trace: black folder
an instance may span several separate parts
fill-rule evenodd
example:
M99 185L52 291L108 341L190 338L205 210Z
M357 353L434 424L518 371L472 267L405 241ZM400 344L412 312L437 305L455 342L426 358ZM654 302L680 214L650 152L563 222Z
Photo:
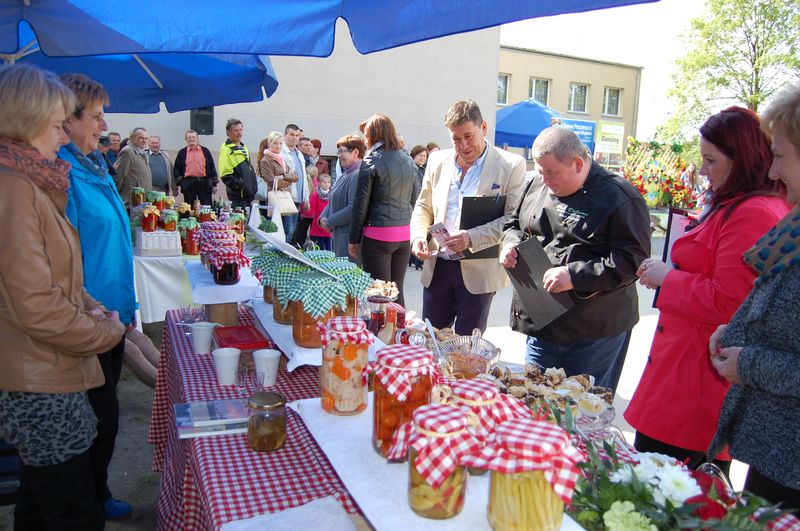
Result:
M496 196L466 196L462 198L460 226L461 230L468 230L495 220L505 214L506 195L498 195ZM472 253L467 250L463 251L464 259L474 259L499 258L499 245L495 245L482 250L476 253Z
M511 269L505 269L508 275L520 301L537 331L541 329L571 308L574 304L568 292L552 293L546 291L543 285L543 276L545 271L553 267L539 240L535 237L531 237L520 243L517 247L517 265Z

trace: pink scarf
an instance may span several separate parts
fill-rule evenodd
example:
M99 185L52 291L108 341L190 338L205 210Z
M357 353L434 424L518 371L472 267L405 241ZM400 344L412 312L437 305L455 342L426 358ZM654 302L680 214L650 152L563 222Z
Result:
M71 168L70 164L60 159L50 160L45 158L33 147L26 143L0 137L0 164L24 175L43 190L55 190L66 192L69 186L68 172Z
M287 169L284 158L281 152L276 154L267 148L263 153L264 155L268 155L280 165L285 173Z

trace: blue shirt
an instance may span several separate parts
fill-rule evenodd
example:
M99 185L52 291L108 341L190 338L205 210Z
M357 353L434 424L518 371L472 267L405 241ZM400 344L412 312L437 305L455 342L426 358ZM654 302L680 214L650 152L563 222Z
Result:
M66 208L67 219L78 229L82 253L85 288L92 297L99 301L110 311L117 311L123 324L130 324L134 321L136 305L133 276L133 263L130 224L123 202L104 164L94 171L84 165L65 145L59 152L59 157L72 165L69 175L70 183ZM72 149L78 150L71 144Z
M305 181L304 176L303 168L305 168L304 159L297 148L295 148L290 151L295 161L295 166L299 178L297 182L297 203L302 203L304 196L304 189L306 185Z
M463 175L461 168L458 164L457 160L458 154L455 155L454 166L454 170L451 180L445 217L444 225L451 234L459 229L460 223L461 207L463 197L476 195L482 169L488 152L489 144L487 143L483 153L467 170Z

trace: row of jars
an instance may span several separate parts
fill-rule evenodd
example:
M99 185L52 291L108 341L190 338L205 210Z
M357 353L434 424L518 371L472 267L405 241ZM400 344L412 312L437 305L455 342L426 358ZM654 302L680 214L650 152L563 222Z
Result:
M197 234L201 263L208 268L217 284L230 285L238 283L241 277L239 268L248 266L250 262L243 252L244 236L233 230L227 222L217 221L202 222Z

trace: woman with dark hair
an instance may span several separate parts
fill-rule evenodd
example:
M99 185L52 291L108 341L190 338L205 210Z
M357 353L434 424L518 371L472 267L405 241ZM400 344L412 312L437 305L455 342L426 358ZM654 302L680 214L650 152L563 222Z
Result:
M338 160L343 173L334 183L331 190L329 204L324 208L319 220L320 227L332 233L332 247L337 257L349 257L348 247L350 222L357 181L362 161L367 149L363 139L355 135L347 135L337 140L337 150ZM351 261L357 262L357 257L350 257Z
M315 165L318 171L318 175L329 174L329 165L327 161L321 156L321 141L315 138L311 140L312 150L311 160L311 164Z
M636 430L635 446L639 451L664 453L695 467L705 462L705 454L714 432L722 402L730 384L713 369L707 350L709 337L720 324L728 322L751 288L756 272L742 260L743 253L788 211L783 183L769 179L768 173L772 160L767 136L761 131L758 116L749 110L732 107L710 117L700 129L701 173L708 177L713 194L711 207L697 225L674 243L669 264L650 258L644 260L638 271L641 283L650 288L660 287L657 303L660 315L644 374L624 416ZM724 470L729 469L730 455L723 451L716 462Z
M428 155L428 151L423 145L417 145L411 150L410 155L415 164L418 171L418 178L421 183L424 176Z
M360 254L363 268L375 278L395 282L399 290L398 303L404 305L403 282L410 254L410 219L420 187L414 162L401 148L394 125L386 115L376 114L361 123L360 128L364 134L369 151L361 164L353 206L349 240L349 254L355 258Z

